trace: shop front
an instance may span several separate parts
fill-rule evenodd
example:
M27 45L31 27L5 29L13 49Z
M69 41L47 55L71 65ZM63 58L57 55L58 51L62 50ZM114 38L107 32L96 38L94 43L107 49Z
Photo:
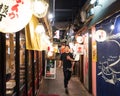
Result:
M118 12L107 19L100 23L95 26L97 30L101 29L105 31L107 35L105 40L103 41L99 41L103 36L104 38L103 33L100 35L99 36L99 40L97 42L97 64L96 68L97 68L96 76L97 92L97 96L119 96L120 92L119 93L120 85L120 80L119 82L120 74L120 67L119 69L120 63L120 27L119 29L120 23L120 12Z

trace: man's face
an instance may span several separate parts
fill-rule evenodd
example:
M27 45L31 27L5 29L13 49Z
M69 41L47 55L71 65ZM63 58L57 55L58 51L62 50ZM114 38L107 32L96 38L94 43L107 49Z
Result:
M70 52L70 50L68 46L65 47L65 52Z

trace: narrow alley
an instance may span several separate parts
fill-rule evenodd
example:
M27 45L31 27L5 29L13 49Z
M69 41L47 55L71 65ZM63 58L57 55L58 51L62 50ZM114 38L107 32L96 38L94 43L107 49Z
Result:
M48 79L42 80L42 84L40 88L39 95L37 96L93 96L91 95L87 92L87 91L83 86L80 81L78 77L74 76L73 75L70 81L68 86L69 94L66 94L64 89L63 78L63 73L62 68L57 68L56 71L56 79Z

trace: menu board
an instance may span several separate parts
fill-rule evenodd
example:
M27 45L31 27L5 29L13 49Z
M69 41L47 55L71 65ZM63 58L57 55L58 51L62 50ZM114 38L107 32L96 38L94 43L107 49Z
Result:
M48 79L55 79L56 77L56 61L53 59L47 59L45 63L45 78Z

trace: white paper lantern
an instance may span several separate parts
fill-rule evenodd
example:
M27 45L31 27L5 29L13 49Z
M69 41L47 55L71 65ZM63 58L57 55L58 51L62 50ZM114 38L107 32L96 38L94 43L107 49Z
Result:
M98 42L102 42L106 40L107 35L105 31L103 30L97 30L95 33L95 38Z
M45 17L47 13L48 9L48 5L49 6L47 2L43 0L34 0L33 5L33 13L36 17L41 18Z
M42 34L40 33L45 33L45 29L43 25L43 23L42 25L41 23L37 25L35 31L36 32Z
M30 20L32 16L32 11L31 2L32 4L31 0L0 0L0 32L6 33L10 33L17 32L24 28L28 23Z
M78 43L83 43L83 37L81 36L77 36L77 38L76 38Z

